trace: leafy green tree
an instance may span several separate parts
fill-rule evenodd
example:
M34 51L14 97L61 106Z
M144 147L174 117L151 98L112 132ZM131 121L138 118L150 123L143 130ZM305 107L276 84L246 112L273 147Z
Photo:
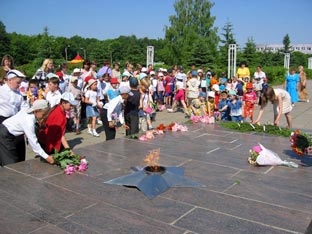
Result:
M291 54L290 59L290 67L294 67L296 68L301 65L304 66L308 66L308 57L309 57L308 55L298 51L295 51Z
M249 66L257 66L259 62L259 56L261 56L259 52L258 54L256 50L256 45L252 37L250 38L248 38L243 51L243 59L247 62Z
M291 45L289 44L291 43L290 38L288 34L286 34L283 39L284 51L282 52L286 53L290 53L292 49Z
M219 39L217 35L217 29L213 27L215 17L212 16L210 11L214 4L207 0L179 0L175 2L174 6L176 14L169 17L169 19L171 26L166 28L165 38L166 44L166 48L163 55L166 60L165 62L169 64L187 64L191 62L189 57L192 56L192 51L194 51L194 45L198 44L198 40L206 44L205 47L209 48L209 53L215 53ZM209 57L203 59L208 59Z
M233 31L233 27L232 23L228 20L222 29L223 30L223 34L222 32L221 35L223 38L219 41L223 44L220 47L220 62L221 67L226 67L228 63L228 49L230 44L236 44L236 41L234 37Z
M10 50L9 51L10 47L10 39L8 33L7 34L5 26L2 21L0 21L0 55L2 55L2 56L6 54L9 54Z

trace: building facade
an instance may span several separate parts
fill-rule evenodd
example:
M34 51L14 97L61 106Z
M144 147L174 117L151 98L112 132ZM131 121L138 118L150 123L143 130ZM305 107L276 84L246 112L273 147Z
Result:
M277 52L281 50L283 50L284 46L283 44L257 44L256 46L256 50L259 52ZM296 51L301 52L305 54L312 54L312 44L290 44L292 51Z

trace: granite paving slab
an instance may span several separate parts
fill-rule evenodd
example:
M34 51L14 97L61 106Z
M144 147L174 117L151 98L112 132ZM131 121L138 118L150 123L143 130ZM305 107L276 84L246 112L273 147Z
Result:
M61 229L61 228L51 225L47 225L47 226L40 228L30 233L35 234L65 234L69 232L65 232L67 231Z
M1 233L70 233L146 233L151 234L166 233L179 233L183 234L200 233L305 233L312 218L311 157L298 157L289 149L289 139L252 133L240 133L223 129L217 125L189 124L189 132L169 132L150 141L142 141L126 138L74 148L76 153L86 156L89 163L89 169L85 172L78 172L67 176L59 167L50 165L34 159L0 168L0 205L4 208L0 212ZM183 166L187 178L205 185L203 188L171 188L152 200L148 198L136 188L105 184L103 182L131 173L131 167L145 166L144 160L149 151L160 147L160 164L164 166ZM248 150L258 142L276 152L284 159L299 163L299 168L275 167L253 167L247 163Z
M197 233L213 233L222 234L220 233L229 234L227 233L236 234L264 233L276 234L280 234L291 233L284 229L280 229L272 226L265 225L240 218L208 210L197 208L190 213L183 217L175 223L175 225L183 228L191 230Z
M85 226L91 228L97 232L110 234L113 233L125 233L145 234L151 233L176 234L174 233L183 234L188 229L180 228L160 222L154 220L116 207L102 203L95 206L90 207L77 213L70 217L68 219Z
M28 233L35 230L39 228L47 225L46 223L42 221L38 218L14 206L14 205L4 201L0 198L0 233L11 234L17 234Z
M287 207L305 212L312 214L312 204L311 183L310 181L291 180L287 178L275 176L268 174L262 175L243 171L233 177L233 178L238 180L239 184L236 185L227 190L226 193L237 195L243 197L248 198L252 197L253 199L282 206ZM306 181L309 184L306 186Z
M202 188L197 188L193 189L187 188L183 188L183 191L176 189L172 189L162 196L166 198L179 201L196 207L200 207L212 211L226 214L230 216L238 217L265 225L268 225L296 232L304 232L305 228L309 223L312 216L308 213L271 204L258 201L251 198L245 198L238 196L234 196L226 193L213 191ZM296 217L297 222L293 222L294 217Z

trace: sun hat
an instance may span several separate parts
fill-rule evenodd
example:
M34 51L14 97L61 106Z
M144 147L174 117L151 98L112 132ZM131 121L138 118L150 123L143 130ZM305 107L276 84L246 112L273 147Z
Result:
M78 80L78 76L72 76L71 75L70 80L72 83Z
M122 94L130 94L128 95L133 96L133 94L128 86L121 86L119 89L119 93Z
M209 91L208 93L208 97L216 98L215 97L215 92L213 91Z
M63 79L64 74L60 71L55 73L58 77Z
M145 73L140 73L139 76L139 80L141 80L145 78L146 76L147 78L147 74Z
M212 87L212 89L218 92L219 90L220 92L220 88L218 84L214 84Z
M137 87L139 84L138 79L134 77L131 77L129 80L130 87Z
M113 84L118 84L119 82L117 78L113 77L110 79L110 83Z
M61 99L62 99L69 102L70 104L75 106L75 104L76 106L78 102L76 101L72 93L68 92L66 92L62 94Z
M147 72L147 68L146 67L142 67L141 72L144 72L142 73Z
M87 83L87 87L85 88L88 88L96 82L97 82L97 80L93 78L89 79Z
M84 82L87 83L90 81L88 80L94 79L96 79L91 76L87 76L86 78L85 76Z
M122 73L122 77L128 76L129 77L132 75L127 71L126 71Z
M198 73L203 73L203 70L202 69L198 69L197 72Z
M155 75L155 71L152 71L148 74L152 75Z
M60 79L60 78L57 74L53 73L48 73L47 75L47 79L54 78L54 77Z
M81 69L79 68L75 68L72 73L74 74L75 73L81 73Z
M159 72L158 75L158 77L163 77L165 75L161 72Z
M243 82L243 79L242 78L238 78L237 80Z
M7 74L6 73L6 78L9 79L18 77L16 78L26 78L26 76L21 72L17 70L13 69L14 70L9 70Z
M40 100L36 100L33 104L32 107L30 107L27 111L28 115L29 114L37 110L40 110L45 109L49 106L47 101L43 99L38 99Z
M247 83L246 88L247 89L253 89L253 87L252 83L248 82L250 83Z

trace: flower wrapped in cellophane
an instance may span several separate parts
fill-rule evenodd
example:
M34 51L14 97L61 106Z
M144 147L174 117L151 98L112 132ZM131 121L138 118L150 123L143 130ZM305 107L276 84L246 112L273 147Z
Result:
M297 168L298 166L296 163L283 160L279 157L279 155L272 151L266 148L263 145L259 144L255 146L250 150L249 149L250 156L248 157L248 161L251 165L258 166L275 166L279 165Z
M311 154L312 152L312 140L311 136L306 133L299 131L301 130L296 130L296 131L291 133L290 139L290 143L292 150L300 156L301 156L304 154Z

